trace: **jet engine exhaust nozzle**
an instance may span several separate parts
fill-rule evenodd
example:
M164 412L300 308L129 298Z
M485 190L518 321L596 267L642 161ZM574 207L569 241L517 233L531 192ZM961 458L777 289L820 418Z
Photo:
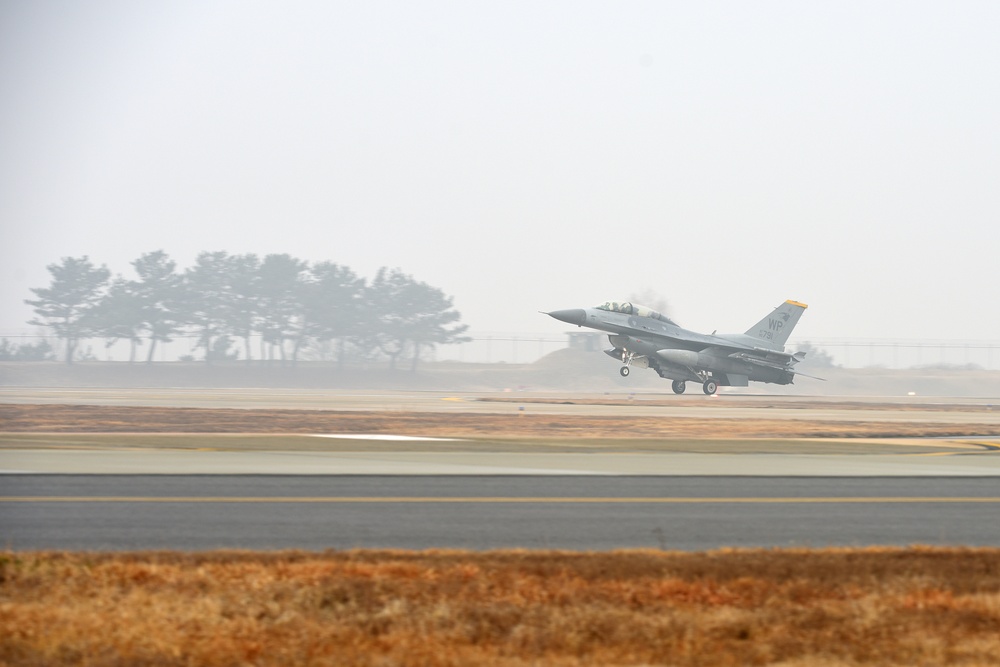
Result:
M582 309L568 309L549 312L548 314L555 319L574 325L581 326L586 322L586 312Z

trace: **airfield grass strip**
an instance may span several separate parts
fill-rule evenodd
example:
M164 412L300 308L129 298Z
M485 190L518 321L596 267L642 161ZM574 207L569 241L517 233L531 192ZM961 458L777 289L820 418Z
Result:
M750 398L746 397L728 396L721 400L706 400L698 404L699 409L724 410L731 408L802 410L824 409L877 411L889 409L900 412L924 412L930 410L936 412L995 413L1000 407L990 404L940 402L929 404L923 403L869 400L837 400L827 398L821 401L805 399L795 400L785 396L771 397L759 396ZM680 404L677 397L662 398L605 396L600 398L567 398L528 396L507 396L497 395L478 397L476 401L485 403L515 404L620 406L667 407L676 407Z
M639 551L596 553L517 551L470 552L422 551L122 553L7 552L0 557L0 665L199 665L480 666L669 664L681 666L782 665L993 665L1000 654L1000 549L911 547L851 549L724 550L702 553Z
M917 421L830 421L779 419L740 419L655 416L556 415L519 412L499 414L375 411L345 411L66 405L0 404L0 432L99 433L273 433L403 434L414 436L474 437L481 436L606 438L735 437L874 438L897 437L953 437L979 435L996 431L993 425L969 423L928 423Z

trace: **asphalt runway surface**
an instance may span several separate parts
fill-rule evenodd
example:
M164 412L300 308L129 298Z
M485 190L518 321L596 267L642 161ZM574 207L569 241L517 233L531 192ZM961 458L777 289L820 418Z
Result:
M926 544L1000 546L1000 482L995 478L889 478L477 476L253 476L5 475L0 478L0 542L7 549L133 550L426 548L530 548L592 550L631 548L702 550L724 547L804 547Z

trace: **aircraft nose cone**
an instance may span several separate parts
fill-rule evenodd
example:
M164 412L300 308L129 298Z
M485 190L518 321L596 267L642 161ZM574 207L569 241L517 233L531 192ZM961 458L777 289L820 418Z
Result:
M548 314L555 319L571 324L579 326L585 324L586 316L584 309L567 309L549 312Z

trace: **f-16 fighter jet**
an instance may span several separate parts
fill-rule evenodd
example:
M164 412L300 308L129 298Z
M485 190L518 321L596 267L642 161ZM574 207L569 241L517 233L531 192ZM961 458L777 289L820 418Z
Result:
M632 367L653 369L663 378L672 380L672 390L678 394L685 392L687 380L701 383L705 394L714 395L720 386L748 386L749 381L783 384L791 384L796 374L805 375L794 370L794 366L805 358L805 352L788 353L784 351L784 345L807 305L789 299L743 334L701 334L684 329L665 316L648 308L628 302L607 302L594 308L561 310L545 313L560 321L607 332L613 348L605 352L623 363L620 373L623 377L628 376Z

